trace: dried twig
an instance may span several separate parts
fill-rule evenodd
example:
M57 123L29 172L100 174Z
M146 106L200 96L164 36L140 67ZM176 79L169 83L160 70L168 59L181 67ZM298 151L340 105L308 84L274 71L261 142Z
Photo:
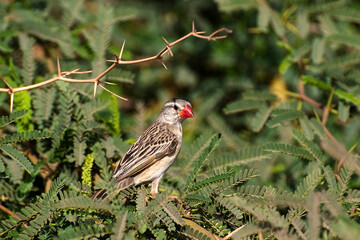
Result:
M0 210L6 213L11 216L20 220L22 220L19 216L7 208L0 204Z
M134 60L127 60L129 61L122 60L122 57L125 45L125 40L118 56L114 52L115 60L106 60L112 63L110 66L97 76L93 78L89 79L80 79L66 78L71 75L91 73L92 70L80 72L78 68L71 71L67 71L63 72L61 70L59 59L57 59L57 69L58 73L57 76L39 83L17 88L13 88L6 82L5 78L2 79L7 86L7 88L0 88L0 92L7 92L10 96L10 112L12 112L13 107L14 93L33 89L38 88L56 81L61 81L73 83L94 83L94 88L93 95L95 99L96 94L97 86L99 86L113 95L121 99L126 100L127 99L116 94L105 88L102 84L112 84L112 83L105 82L99 80L110 72L114 68L118 65L124 65L142 63L155 60L160 60L165 69L168 69L162 59L164 54L167 52L172 56L173 56L171 49L173 46L181 42L190 37L195 37L208 40L213 41L220 39L226 38L228 34L232 32L232 30L225 28L219 29L207 36L203 34L206 32L197 32L195 28L194 21L192 24L192 31L188 34L170 43L163 37L164 42L165 41L166 45L159 53L153 56L145 58ZM218 34L225 33L222 35Z

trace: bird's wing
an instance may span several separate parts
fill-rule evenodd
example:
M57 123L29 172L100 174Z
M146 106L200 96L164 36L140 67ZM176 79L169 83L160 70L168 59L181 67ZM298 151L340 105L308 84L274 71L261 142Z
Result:
M123 179L137 174L153 164L164 157L173 154L176 150L177 146L179 142L175 134L174 134L165 128L165 130L159 126L153 125L142 134L136 142L135 142L124 156L114 171L113 176L118 181Z

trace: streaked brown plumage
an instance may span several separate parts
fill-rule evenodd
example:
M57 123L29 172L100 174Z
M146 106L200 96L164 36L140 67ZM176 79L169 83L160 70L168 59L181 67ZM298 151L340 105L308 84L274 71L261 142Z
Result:
M158 185L165 172L174 161L180 150L182 142L182 127L181 123L188 117L194 117L190 103L180 98L173 98L165 103L156 121L140 136L123 157L117 166L112 176L115 180L117 186L116 191L122 190L128 187L146 182L151 182L151 194L154 196L158 191ZM105 190L101 190L92 196L92 198L100 198L105 199L108 195Z

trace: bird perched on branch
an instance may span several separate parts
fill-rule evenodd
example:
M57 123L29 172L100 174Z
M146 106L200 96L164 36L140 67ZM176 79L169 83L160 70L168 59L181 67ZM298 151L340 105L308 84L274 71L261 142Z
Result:
M193 118L194 116L190 103L180 98L173 98L165 103L157 119L135 142L126 153L118 164L112 175L116 188L116 192L132 186L147 182L151 182L151 193L154 197L158 191L158 185L164 174L174 161L180 150L182 142L182 127L181 123L187 118ZM93 195L92 198L97 198L104 199L108 198L108 193L103 189Z

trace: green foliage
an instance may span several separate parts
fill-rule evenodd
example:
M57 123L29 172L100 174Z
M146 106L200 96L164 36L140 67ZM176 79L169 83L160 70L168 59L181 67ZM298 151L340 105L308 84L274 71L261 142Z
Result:
M200 155L198 160L193 163L193 168L192 166L193 171L188 175L186 183L185 190L186 191L193 187L195 178L204 164L205 161L208 160L211 153L217 146L219 143L221 139L221 135L219 134L218 134L214 136L210 139L209 146L205 149L203 151Z
M0 127L3 127L10 123L15 121L17 119L21 118L27 114L28 112L28 110L23 110L19 111L16 111L12 113L8 116L9 115L2 116L0 119Z
M92 183L91 178L91 171L93 166L94 158L93 154L88 154L85 158L84 163L82 167L82 174L81 179L82 177L82 183L85 184L86 184L91 187Z
M288 239L351 239L359 235L360 175L359 165L360 45L359 36L360 4L352 0L326 1L255 1L251 0L179 1L78 1L65 1L0 1L0 76L12 87L41 83L56 75L56 57L60 58L62 72L94 70L89 75L75 74L65 77L79 79L97 76L106 69L114 53L119 54L124 38L126 42L122 57L125 61L153 56L166 46L160 36L172 42L188 33L194 19L196 30L210 33L221 27L228 27L234 32L226 38L214 42L194 38L183 41L172 48L173 58L163 55L166 71L158 60L139 65L119 65L101 78L101 82L113 82L115 86L105 85L112 91L129 99L125 102L97 87L97 97L93 99L93 86L61 81L14 94L14 112L9 114L10 92L0 91L0 204L19 217L0 211L0 239ZM181 97L190 101L196 117L183 122L183 136L181 152L160 183L159 194L151 197L148 185L133 186L110 196L110 201L93 200L89 197L98 189L114 190L111 172L135 140L155 119L165 101L173 97ZM6 83L0 83L2 90Z

